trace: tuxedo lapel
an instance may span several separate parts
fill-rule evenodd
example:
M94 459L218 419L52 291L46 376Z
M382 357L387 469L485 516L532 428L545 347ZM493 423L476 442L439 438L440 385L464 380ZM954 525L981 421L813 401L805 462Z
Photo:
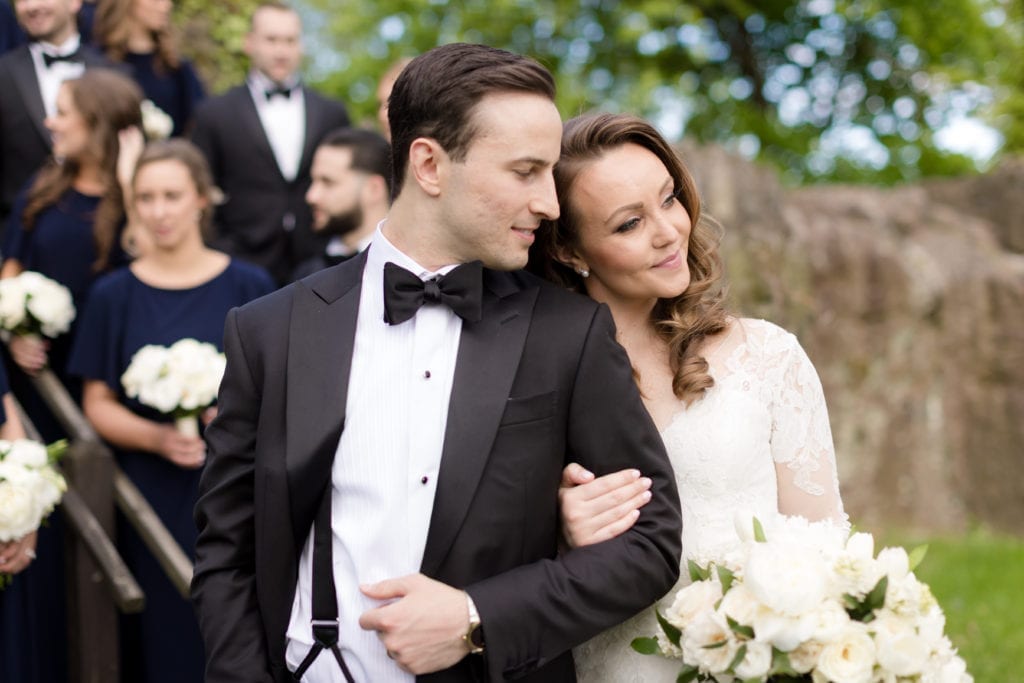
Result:
M485 271L488 282L481 322L476 323L464 322L457 358L438 483L421 570L429 576L434 574L447 555L466 515L485 467L518 368L530 323L532 309L538 292L537 288L518 290L506 274Z
M318 273L295 285L295 298L291 317L287 368L286 461L294 536L301 545L307 534L325 485L329 482L331 468L344 423L347 392L361 289L361 279L366 257L365 253L338 267Z
M51 136L44 124L46 114L39 83L36 75L31 53L26 45L18 50L16 60L12 65L12 74L23 103L34 126L44 141L47 148L52 148Z
M252 141L257 154L280 179L282 183L286 182L282 174L276 158L270 145L269 138L260 118L248 84L243 84L234 90L240 122L244 138Z

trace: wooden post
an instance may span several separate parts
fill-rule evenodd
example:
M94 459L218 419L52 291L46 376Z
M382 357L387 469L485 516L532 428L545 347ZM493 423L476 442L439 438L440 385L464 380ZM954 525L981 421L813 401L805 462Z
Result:
M104 584L104 576L100 566L85 546L70 534L66 543L67 575L68 579L69 671L71 683L103 683L119 680L118 614L116 606ZM102 445L92 441L74 440L63 460L63 468L67 478L108 536L114 534L113 473L114 465L112 456Z

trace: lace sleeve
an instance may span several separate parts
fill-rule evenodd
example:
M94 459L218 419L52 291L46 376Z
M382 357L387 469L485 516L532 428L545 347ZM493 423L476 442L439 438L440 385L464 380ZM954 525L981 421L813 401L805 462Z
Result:
M794 336L779 329L786 342L786 350L776 358L781 361L772 384L772 423L771 452L776 465L778 484L779 510L784 514L802 516L812 521L829 518L847 528L849 524L840 496L834 447L824 395L819 378L810 360Z

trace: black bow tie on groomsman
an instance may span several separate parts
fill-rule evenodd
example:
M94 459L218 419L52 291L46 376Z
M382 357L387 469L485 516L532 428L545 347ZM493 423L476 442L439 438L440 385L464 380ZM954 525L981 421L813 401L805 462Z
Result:
M46 68L50 68L54 63L59 62L77 63L82 60L77 50L65 55L53 55L43 52L42 55Z
M399 324L413 317L424 303L440 303L448 306L465 321L476 322L482 318L482 265L479 260L457 266L446 275L423 281L413 273L391 262L386 263L384 269L384 320L389 324Z
M276 96L280 96L286 99L290 99L293 88L282 86L274 86L265 90L264 92L266 100L270 100Z

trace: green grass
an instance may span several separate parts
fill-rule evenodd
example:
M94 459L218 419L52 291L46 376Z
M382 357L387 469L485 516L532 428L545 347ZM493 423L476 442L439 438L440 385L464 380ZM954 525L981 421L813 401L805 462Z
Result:
M962 537L923 538L905 535L888 534L879 540L880 545L899 544L910 550L923 543L928 543L928 554L916 571L918 577L929 585L946 614L948 635L966 662L969 671L978 683L1015 681L1023 679L1019 658L1024 654L1024 562L1024 540L977 531Z

